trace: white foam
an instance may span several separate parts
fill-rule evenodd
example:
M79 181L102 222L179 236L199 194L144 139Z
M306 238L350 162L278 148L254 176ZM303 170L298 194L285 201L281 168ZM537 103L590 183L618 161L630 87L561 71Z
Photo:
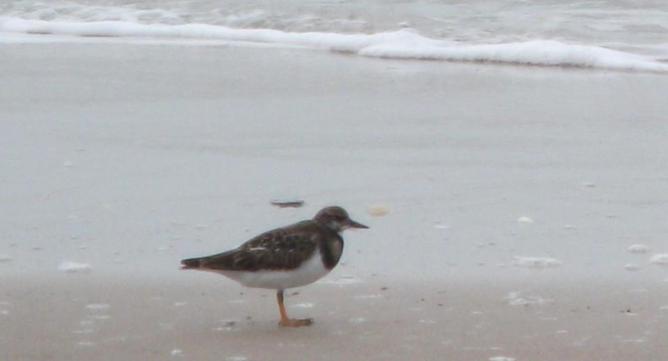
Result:
M515 361L515 358L504 356L495 356L489 358L489 361Z
M69 261L62 261L58 267L58 270L68 273L89 273L92 269L91 265L86 263L82 263Z
M526 216L522 216L517 219L518 224L519 223L523 223L528 224L534 223L534 220L531 218Z
M300 303L292 305L291 307L294 308L313 308L315 304L314 303L304 302L305 303Z
M630 246L627 249L628 252L638 254L642 254L646 253L650 251L650 249L647 245L641 244L634 244Z
M628 271L637 271L641 268L640 267L634 264L629 263L629 264L624 265L624 268Z
M319 282L325 284L330 284L334 285L343 286L361 283L363 281L353 276L344 276L334 279L326 279Z
M503 299L507 300L510 306L525 306L542 305L553 302L553 300L540 297L541 296L521 296L521 292L514 291L508 293L508 295Z
M241 29L224 26L194 23L177 25L155 24L144 24L128 21L92 21L88 22L32 20L13 17L0 17L0 32L30 34L49 34L88 37L139 37L173 39L217 40L239 42L264 43L322 49L379 58L432 60L466 62L486 62L531 65L577 67L656 72L668 73L668 65L648 57L597 46L570 44L553 40L537 40L488 44L474 44L429 38L421 35L411 28L371 34L348 34L329 32L292 32L269 29Z
M96 311L101 310L105 310L110 308L110 304L96 303L94 304L89 304L85 306L86 308L87 309Z
M646 341L646 339L642 338L638 338L634 339L625 339L621 341L624 343L645 343Z
M668 253L664 253L666 254L657 254L653 255L650 259L650 263L651 263L663 266L668 266Z
M357 295L353 296L354 299L363 300L372 299L376 299L381 298L384 296L380 294L364 294L362 295Z
M554 258L546 257L533 257L515 256L513 263L514 266L527 268L538 269L553 268L558 267L563 264L561 261Z
M349 321L350 323L357 324L361 324L366 322L367 320L365 318L361 317L357 317L353 318L350 318Z

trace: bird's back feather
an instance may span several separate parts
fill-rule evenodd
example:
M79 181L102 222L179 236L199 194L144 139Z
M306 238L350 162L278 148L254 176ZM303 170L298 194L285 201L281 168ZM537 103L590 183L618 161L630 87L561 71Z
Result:
M313 255L322 239L331 232L315 222L310 220L301 222L288 226L275 229L264 233L246 242L237 248L229 251L205 257L188 259L181 261L184 269L197 269L227 271L292 270L298 267Z

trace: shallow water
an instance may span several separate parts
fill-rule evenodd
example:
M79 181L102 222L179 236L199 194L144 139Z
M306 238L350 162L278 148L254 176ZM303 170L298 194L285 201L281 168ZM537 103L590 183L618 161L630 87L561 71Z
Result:
M512 0L490 1L405 1L389 2L376 0L331 2L327 1L286 1L279 5L271 1L122 1L23 1L0 4L0 32L79 35L88 36L186 38L193 40L217 39L306 46L387 58L402 58L613 68L667 71L668 47L668 3L657 1L524 1ZM646 61L653 65L637 65ZM608 49L622 52L612 54Z
M84 265L93 272L161 273L178 267L180 258L204 255L230 248L265 230L312 217L322 205L339 204L372 229L347 232L342 273L367 277L374 273L417 279L519 277L637 279L661 281L668 276L664 265L650 260L668 251L665 240L668 185L668 172L664 166L667 81L664 76L546 69L527 72L516 68L410 62L390 62L314 52L223 47L173 47L112 44L51 44L51 48L40 45L8 45L0 61L6 75L1 96L3 150L0 254L6 255L0 265L5 272L56 272L65 261ZM276 208L269 201L295 198L307 202L303 208ZM636 243L648 248L644 253L627 250Z
M377 0L347 1L288 0L280 3L264 0L241 1L233 0L218 1L206 0L175 1L97 0L49 1L19 0L0 5L0 15L52 21L88 21L121 20L152 24L177 24L200 23L241 28L267 28L291 31L314 31L340 33L351 32L383 32L409 26L429 36L471 42L504 42L531 39L560 39L599 45L622 44L641 47L655 45L665 45L668 34L668 4L663 1L569 1L546 0L528 1L524 0L468 1L383 1Z

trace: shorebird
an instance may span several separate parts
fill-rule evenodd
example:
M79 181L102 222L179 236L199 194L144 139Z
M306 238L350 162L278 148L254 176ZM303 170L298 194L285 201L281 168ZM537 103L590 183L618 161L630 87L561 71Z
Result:
M317 213L314 218L265 232L253 238L234 249L209 256L182 260L182 269L193 269L219 273L248 287L257 288L273 289L277 291L277 299L280 315L279 326L290 327L308 326L313 323L313 319L289 319L284 304L284 290L313 283L327 274L336 266L342 254L344 242L340 234L343 230L350 228L369 228L364 225L350 219L348 213L341 206L325 207Z

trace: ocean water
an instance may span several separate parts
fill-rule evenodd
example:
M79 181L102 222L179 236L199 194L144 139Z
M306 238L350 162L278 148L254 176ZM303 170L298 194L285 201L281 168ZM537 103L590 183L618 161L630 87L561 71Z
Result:
M432 1L424 0L402 1L367 0L316 1L224 0L56 0L50 1L18 0L0 3L0 41L23 41L31 37L17 38L17 34L32 34L44 39L63 40L53 35L86 38L157 39L162 42L185 39L196 43L204 41L257 43L281 46L314 48L380 58L421 59L444 61L486 62L537 65L583 67L657 72L668 72L668 1L650 0L606 0L593 1L571 0L512 0Z

